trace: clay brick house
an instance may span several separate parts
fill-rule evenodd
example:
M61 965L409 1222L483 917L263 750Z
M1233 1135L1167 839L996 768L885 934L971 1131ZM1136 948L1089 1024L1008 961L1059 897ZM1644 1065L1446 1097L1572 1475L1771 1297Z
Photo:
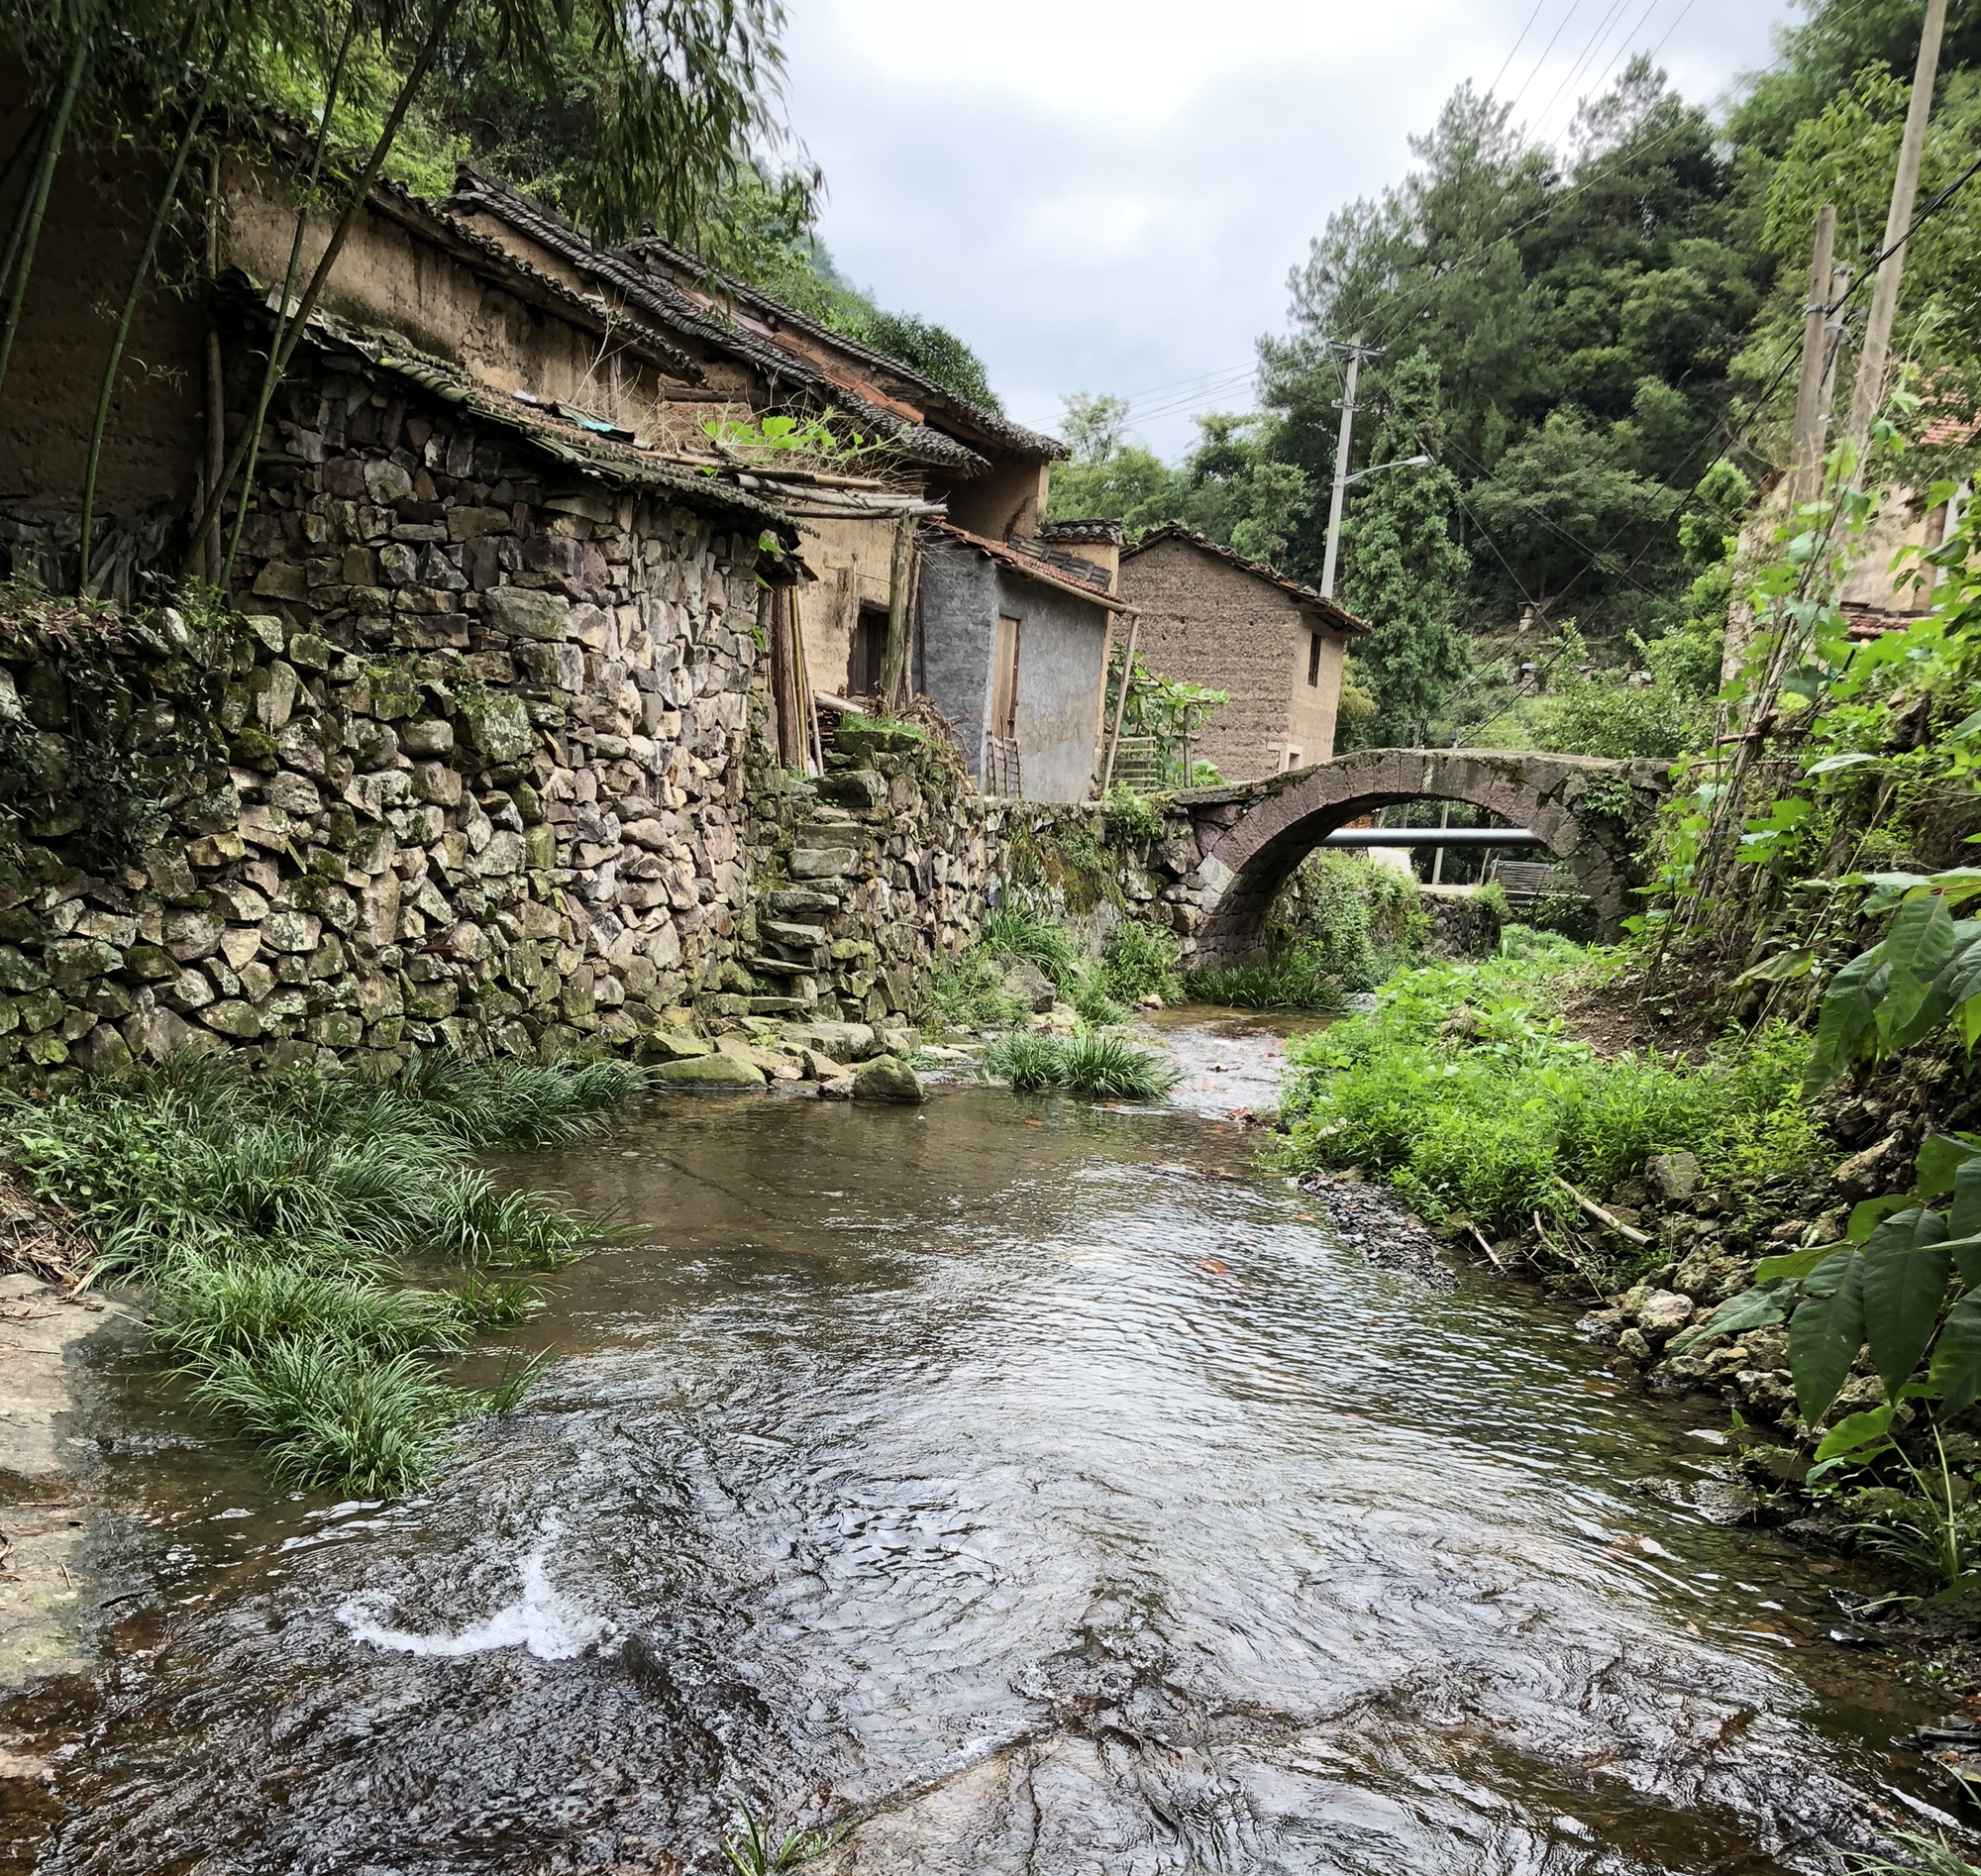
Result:
M1179 525L1154 529L1120 555L1118 588L1123 604L1139 615L1138 660L1151 673L1227 692L1229 701L1207 717L1194 752L1231 782L1251 781L1331 757L1347 641L1371 631L1366 623L1312 589Z

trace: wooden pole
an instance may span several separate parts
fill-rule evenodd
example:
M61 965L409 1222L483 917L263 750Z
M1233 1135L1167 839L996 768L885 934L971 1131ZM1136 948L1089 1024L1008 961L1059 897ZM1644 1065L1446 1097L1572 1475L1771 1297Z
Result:
M905 706L904 688L910 588L914 558L915 536L913 519L904 513L897 520L890 564L889 608L881 678L882 709L893 714Z
M1110 786L1134 664L1139 631L1139 612L1131 612L1129 616L1129 633L1124 657L1123 672L1101 781L1100 792L1104 797Z
M1828 293L1832 274L1836 213L1832 203L1821 206L1816 217L1810 291L1805 310L1803 351L1793 426L1789 503L1791 512L1814 498L1820 489L1823 455L1821 397L1824 375Z
M1853 472L1853 485L1861 485L1863 461L1872 424L1883 402L1889 348L1903 272L1905 240L1912 218L1946 11L1946 0L1928 0L1910 103L1888 214L1883 250L1858 365L1847 433L1854 446L1858 468Z
M759 610L769 648L771 691L777 714L777 752L781 765L790 767L796 756L800 729L791 652L785 585L773 583L764 594Z

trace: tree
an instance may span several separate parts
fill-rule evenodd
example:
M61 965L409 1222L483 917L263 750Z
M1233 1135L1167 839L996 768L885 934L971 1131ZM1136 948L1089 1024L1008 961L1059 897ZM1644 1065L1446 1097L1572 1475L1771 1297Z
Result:
M1342 534L1342 599L1375 630L1354 646L1355 665L1375 699L1375 713L1357 726L1358 739L1368 746L1413 745L1470 664L1465 636L1458 623L1468 570L1467 557L1452 535L1459 481L1449 469L1435 461L1425 467L1389 469L1355 491ZM1381 415L1374 434L1374 461L1387 462L1435 451L1438 440L1439 371L1427 349L1421 348L1390 370L1382 387Z

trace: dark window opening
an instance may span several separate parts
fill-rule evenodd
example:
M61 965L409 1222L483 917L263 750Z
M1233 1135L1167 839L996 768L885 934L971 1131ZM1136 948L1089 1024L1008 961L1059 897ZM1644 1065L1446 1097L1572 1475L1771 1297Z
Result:
M1314 631L1310 636L1309 656L1306 679L1308 685L1317 687L1319 676L1322 644L1321 635Z
M888 620L887 610L882 607L861 605L851 641L847 678L847 696L852 697L869 697L879 694Z

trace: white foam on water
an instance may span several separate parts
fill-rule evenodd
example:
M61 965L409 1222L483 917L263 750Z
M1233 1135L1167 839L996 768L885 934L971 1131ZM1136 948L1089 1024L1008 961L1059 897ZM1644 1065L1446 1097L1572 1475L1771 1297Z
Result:
M336 1615L355 1638L380 1647L429 1657L458 1657L500 1648L519 1647L544 1660L563 1660L574 1657L610 1633L611 1624L603 1617L583 1612L550 1583L547 1560L552 1532L539 1540L521 1563L519 1596L481 1620L456 1632L423 1633L384 1623L362 1598L346 1602Z

